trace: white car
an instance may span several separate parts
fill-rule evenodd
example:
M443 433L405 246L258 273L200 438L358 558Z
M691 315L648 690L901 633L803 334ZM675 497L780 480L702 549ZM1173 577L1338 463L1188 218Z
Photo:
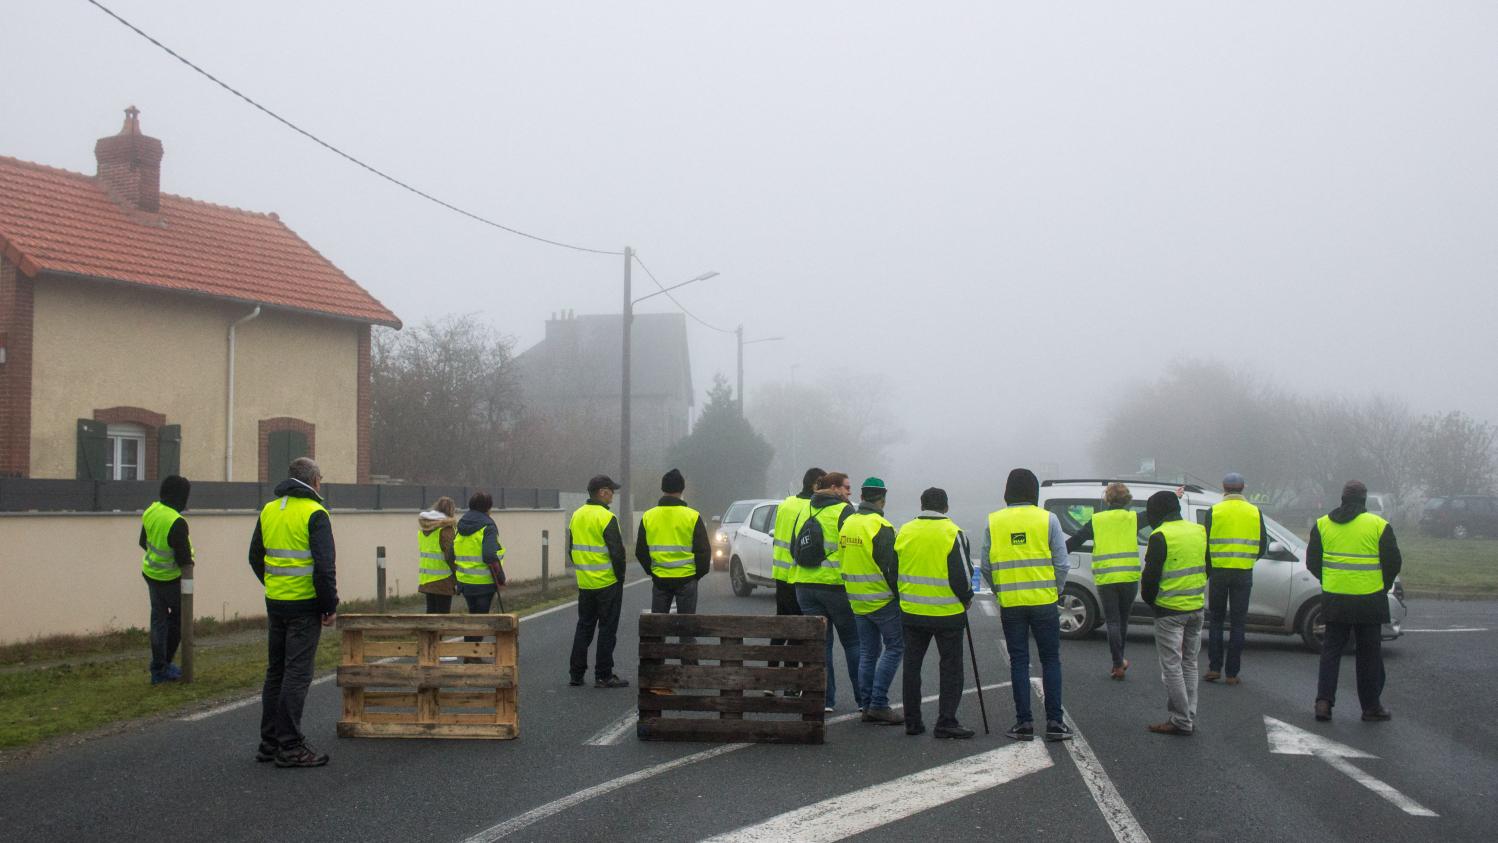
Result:
M1323 630L1320 583L1305 568L1306 543L1283 525L1265 516L1269 542L1265 556L1256 561L1246 627L1249 631L1301 636L1307 647L1319 652ZM1090 543L1071 555L1071 566L1060 602L1062 636L1075 639L1085 637L1103 623L1091 568ZM1113 480L1047 480L1042 483L1039 505L1057 515L1066 534L1073 535L1090 519L1093 511L1101 507L1102 489ZM1208 511L1223 496L1188 484L1182 502L1182 517L1203 524ZM1383 639L1398 639L1406 614L1402 584L1397 580L1388 595L1392 623L1384 625ZM1142 512L1147 497L1160 490L1175 491L1177 484L1123 480L1135 497L1129 508ZM1136 598L1130 618L1148 620L1153 618L1151 607ZM1140 529L1141 556L1148 537L1148 528Z
M774 587L772 558L774 522L780 499L750 499L733 502L727 511L741 518L730 529L726 514L723 529L726 536L730 583L735 594L742 597L750 595L756 586Z

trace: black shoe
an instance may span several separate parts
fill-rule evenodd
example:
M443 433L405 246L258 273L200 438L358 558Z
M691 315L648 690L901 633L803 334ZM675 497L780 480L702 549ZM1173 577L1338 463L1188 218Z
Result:
M1035 735L1033 725L1027 721L1021 723L1017 723L1006 732L1006 736L1012 739L1023 741L1032 741Z
M615 688L628 687L630 683L626 680L616 675L612 675L608 677L595 679L594 688Z
M907 722L905 731L907 735L916 735L925 734L926 728L922 722Z
M304 743L292 748L279 750L276 754L274 760L275 766L279 768L302 767L315 767L327 764L330 757L325 753L318 753Z
M1058 721L1048 721L1045 732L1045 740L1053 742L1069 740L1074 736L1072 730L1063 723Z
M255 762L269 762L274 760L279 747L273 743L261 742L258 746L255 755Z
M1392 712L1385 708L1380 706L1374 709L1364 710L1361 717L1362 721L1375 722L1384 722L1392 719Z
M584 678L581 676L574 676L569 678L569 686L575 687L584 685Z
M1332 705L1330 701L1322 699L1315 700L1314 715L1316 720L1324 722L1332 720Z
M972 738L975 734L974 730L958 725L954 726L940 726L936 727L933 733L934 738L941 739L967 739Z

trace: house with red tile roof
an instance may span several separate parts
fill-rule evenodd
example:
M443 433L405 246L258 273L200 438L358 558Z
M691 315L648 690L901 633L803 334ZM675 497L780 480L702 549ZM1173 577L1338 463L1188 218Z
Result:
M306 454L318 460L328 482L369 482L371 326L401 327L399 318L271 213L255 213L160 192L162 142L142 133L137 109L130 107L120 133L97 140L94 176L0 156L0 477L153 480L174 472L199 480L280 480L290 459Z

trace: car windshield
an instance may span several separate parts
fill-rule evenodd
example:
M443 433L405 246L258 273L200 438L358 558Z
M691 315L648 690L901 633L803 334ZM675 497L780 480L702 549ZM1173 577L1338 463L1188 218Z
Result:
M1273 519L1265 515L1265 525L1272 538L1281 542L1294 551L1303 560L1307 546L1306 542L1293 532Z
M722 518L722 523L739 523L745 521L753 506L753 502L743 501L732 503Z

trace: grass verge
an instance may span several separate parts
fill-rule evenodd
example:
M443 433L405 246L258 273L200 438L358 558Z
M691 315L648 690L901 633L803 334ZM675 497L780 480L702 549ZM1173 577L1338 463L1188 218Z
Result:
M1404 560L1401 577L1407 593L1413 596L1464 599L1498 599L1498 540L1484 539L1462 540L1426 537L1407 531L1397 536Z
M218 641L199 632L195 661L195 680L192 684L168 683L152 686L148 679L149 644L121 633L113 650L103 651L96 647L87 654L30 668L10 669L0 676L0 749L11 750L140 718L170 714L253 693L260 687L265 671L265 643L259 638L243 642L244 635L220 635L234 640ZM504 597L507 611L524 616L576 598L572 583L554 584L543 597L538 588L506 590ZM319 671L330 669L338 662L340 638L335 628L324 630L316 660ZM419 611L419 596L387 605L387 612ZM339 607L341 612L373 611L373 606L354 600ZM461 597L455 601L455 610L462 605ZM263 629L263 620L251 625Z

